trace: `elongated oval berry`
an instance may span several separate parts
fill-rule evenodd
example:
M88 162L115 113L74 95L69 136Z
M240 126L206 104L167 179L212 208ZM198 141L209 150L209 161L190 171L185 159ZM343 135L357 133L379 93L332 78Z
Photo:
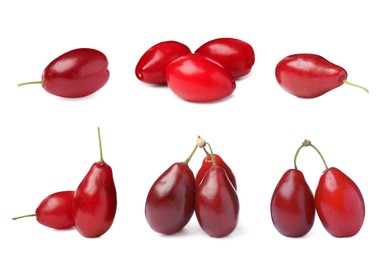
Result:
M72 204L74 195L74 191L60 191L52 194L48 196L40 203L35 212L37 220L40 224L53 228L58 229L66 229L74 226L74 221L72 215Z
M43 72L41 81L20 83L19 86L30 84L41 84L44 89L51 94L62 97L69 98L77 98L90 95L102 88L107 82L109 78L108 61L105 55L101 52L97 50L88 48L81 48L72 50L61 55L48 64Z
M202 229L209 235L213 237L224 237L233 232L237 225L239 213L239 200L236 191L228 178L224 169L218 166L212 166L207 172L202 182L197 191L195 205L195 211L197 219Z
M179 42L175 41L165 41L157 44L148 49L142 56L138 62L136 66L135 71L136 76L140 81L151 84L166 84L166 76L165 74L166 68L170 62L180 57L191 53L190 49L185 45Z
M113 176L112 169L106 162L95 162L77 188L74 196L73 205L73 216L76 228L80 234L86 237L99 237L108 231L112 225L115 217L117 205L117 196Z
M93 163L91 167L78 186L75 192L73 202L73 209L72 209L75 227L80 234L86 237L99 237L109 230L113 223L115 218L117 206L117 194L112 169L103 159L102 148L100 133L100 129L98 128L99 145L100 153L100 161Z
M181 162L172 164L152 185L147 195L145 207L145 217L150 227L157 232L168 235L173 234L179 231L188 223L192 216L194 211L196 186L193 173L186 163Z
M28 217L34 217L35 215L37 221L44 226L56 229L66 229L70 228L74 226L74 221L72 215L72 206L74 194L74 191L62 191L51 194L46 197L41 201L36 209L34 214L31 214L13 218L13 220Z
M218 63L226 69L234 78L238 78L244 76L250 72L255 62L255 54L253 49L251 45L244 41L238 39L232 38L219 38L212 40L205 43L194 52L208 58Z
M277 185L273 193L270 206L272 221L275 227L282 235L290 237L300 237L305 235L310 231L313 226L315 217L315 210L313 193L307 183L302 172L295 169L290 169L284 173Z
M209 102L221 99L231 95L234 92L236 85L235 81L231 74L221 66L202 56L197 54L189 54L175 60L168 65L166 72L167 83L169 87L177 96L188 101L197 102Z
M368 93L368 89L358 85L351 83L347 81L347 73L345 69L335 64L316 54L302 53L304 54L295 54L287 56L278 63L275 69L275 76L280 86L285 90L291 94L301 98L314 98L322 95L344 84L343 83L363 89Z
M315 204L318 215L324 227L332 236L339 237L350 237L356 235L360 230L363 224L365 216L365 203L361 192L355 182L337 168L331 167L325 171L320 178L315 194Z
M298 97L305 98L311 98L320 96L333 89L342 85L347 77L347 72L341 67L330 62L321 56L313 54L295 54L286 57L278 63L275 70L275 74L278 82L281 87L288 92Z

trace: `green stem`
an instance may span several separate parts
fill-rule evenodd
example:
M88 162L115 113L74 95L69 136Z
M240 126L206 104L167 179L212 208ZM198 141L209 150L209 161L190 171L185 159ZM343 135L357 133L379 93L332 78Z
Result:
M187 166L189 162L195 153L198 147L196 144L193 150L189 156L184 162Z
M208 146L210 150L210 154L212 163L213 166L217 166L214 155L211 145L207 142L206 143Z
M310 146L311 147L318 153L324 164L326 171L328 168L328 166L323 156L319 150L308 140L304 140L304 141L301 146L300 146L296 152L294 159L294 167L297 171L297 163L296 163L298 155L299 155L300 150L304 147Z
M297 171L297 168L298 170L296 162L297 160L298 155L300 151L304 146L304 142L297 150L295 155L294 158L294 167Z
M356 87L361 89L368 93L369 93L369 90L366 88L362 86L352 83L345 79L344 78L343 82L348 85Z
M99 141L100 157L100 162L104 163L102 162L104 162L102 148L101 136L100 132L100 128L98 126L98 137Z
M35 214L27 214L29 215L25 215L17 217L13 217L12 220L15 220L28 217L33 217L37 215Z
M33 84L39 84L43 85L44 84L44 80L39 80L41 81L33 81L20 83L16 86L21 86Z
M203 149L207 156L210 156L210 154L204 146Z
M328 166L324 158L321 153L314 145L310 143L310 146L314 149L316 150L323 162L326 170L328 170Z

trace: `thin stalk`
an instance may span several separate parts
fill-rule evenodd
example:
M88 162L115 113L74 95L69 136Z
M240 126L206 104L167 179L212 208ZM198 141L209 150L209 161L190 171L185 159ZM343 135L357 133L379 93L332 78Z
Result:
M33 84L39 84L43 85L44 84L44 80L39 80L41 81L33 81L20 83L16 86L21 86Z
M99 142L100 156L100 162L104 162L102 148L102 143L101 138L100 129L98 126L98 138Z
M310 146L317 151L317 152L320 156L324 164L326 171L328 168L327 163L326 162L320 151L312 144L310 142Z
M196 144L193 150L189 156L184 162L187 166L189 162L192 158L196 151L198 147Z
M33 217L37 215L35 214L27 214L29 215L25 215L17 217L13 217L12 220L15 220L28 217Z
M362 86L352 83L345 79L344 78L343 82L348 85L356 87L361 89L368 93L369 93L369 90L366 88Z
M294 158L294 167L297 171L298 167L297 169L297 163L296 165L297 158L301 149L304 147L304 142L297 150L295 155Z
M217 166L214 155L211 145L207 142L206 143L208 146L210 150L210 154L212 163L213 166Z
M204 146L203 149L207 156L210 156L210 154Z

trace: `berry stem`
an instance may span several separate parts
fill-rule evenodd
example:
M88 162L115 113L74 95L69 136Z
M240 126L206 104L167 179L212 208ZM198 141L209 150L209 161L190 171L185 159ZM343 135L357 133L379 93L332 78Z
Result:
M204 146L203 149L207 156L210 156L210 154Z
M208 146L210 150L210 154L212 163L212 166L217 166L214 155L211 145L207 142L206 143Z
M310 146L316 151L317 151L317 152L322 160L324 164L326 170L328 170L328 166L324 158L319 150L311 143L310 142Z
M187 166L189 162L192 158L196 151L198 147L196 144L193 150L189 156L184 162Z
M100 129L98 126L98 138L99 142L100 158L100 163L104 163L102 148L102 143L101 138Z
M303 143L301 145L296 152L294 159L294 167L297 171L297 163L296 163L298 155L299 155L300 150L304 147L310 146L311 147L318 153L324 164L326 171L328 168L328 166L323 156L319 150L312 144L310 140L306 140L306 138Z
M304 142L297 150L295 155L294 158L294 167L297 171L298 170L297 163L296 163L298 155L299 155L300 150L304 147Z
M39 80L41 81L33 81L20 83L16 86L21 86L33 84L39 84L43 85L44 84L44 80Z
M33 217L37 215L35 214L30 214L21 216L15 217L13 217L12 220L15 220L28 217Z
M356 87L361 89L368 93L369 93L369 90L366 88L362 86L352 83L345 79L344 78L343 83L344 83L348 85Z

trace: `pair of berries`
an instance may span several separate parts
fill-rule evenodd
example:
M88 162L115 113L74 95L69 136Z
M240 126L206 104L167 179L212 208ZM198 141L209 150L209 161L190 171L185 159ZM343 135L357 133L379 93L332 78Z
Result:
M80 183L75 191L70 190L57 192L49 195L42 200L36 209L34 214L27 215L13 218L15 220L21 218L35 216L38 222L45 226L56 229L66 229L75 227L78 232L85 237L99 237L109 230L113 223L115 217L117 205L117 197L115 185L113 177L112 168L103 160L102 147L100 134L100 130L98 127L98 133L100 153L100 160L92 164L91 168Z
M329 168L319 150L309 141L305 140L296 153L294 160L295 169L287 170L278 183L273 193L270 207L272 220L275 227L282 235L290 237L300 237L306 235L311 229L314 223L315 215L316 210L325 229L334 237L348 237L356 235L361 230L365 215L365 204L360 190L353 180L338 169L333 167ZM321 176L315 192L314 196L304 177L303 173L297 169L296 161L299 153L302 148L308 146L314 148L318 153L323 161L326 169Z

